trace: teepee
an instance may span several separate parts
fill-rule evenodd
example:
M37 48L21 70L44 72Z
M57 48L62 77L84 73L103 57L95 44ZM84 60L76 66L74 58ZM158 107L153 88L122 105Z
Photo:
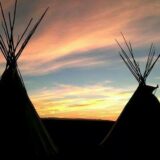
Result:
M24 83L17 65L17 61L21 54L24 49L40 23L46 14L47 10L44 12L40 18L32 28L30 28L32 22L32 18L28 24L24 31L15 44L14 30L17 6L17 0L16 0L13 15L10 12L8 15L8 22L5 16L3 8L0 2L0 7L2 15L2 26L3 34L0 34L0 49L6 61L6 67L4 72L1 77L0 82L0 147L0 159L32 159L37 160L41 159L45 160L54 159L57 152L57 148L56 148L47 132L38 115L31 101L30 100L24 85Z
M145 69L143 74L139 65L134 56L133 50L130 42L128 42L122 34L127 50L122 47L118 41L117 42L121 50L120 55L122 59L139 84L137 89L129 101L124 108L122 112L119 117L110 131L101 143L101 145L105 159L112 160L122 159L125 160L148 159L146 158L155 159L160 159L159 149L160 143L160 104L158 100L153 93L154 90L158 88L158 86L156 87L146 85L146 80L160 56L155 56L156 51L153 45L151 45L146 64Z

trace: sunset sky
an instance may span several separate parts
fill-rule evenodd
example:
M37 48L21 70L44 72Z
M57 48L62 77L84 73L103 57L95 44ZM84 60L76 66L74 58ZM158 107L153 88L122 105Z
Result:
M104 119L115 120L118 116L139 84L136 81L120 58L118 53L119 49L115 41L116 38L123 46L123 40L120 33L123 32L127 39L131 41L138 61L143 68L149 49L151 42L155 44L157 51L157 55L160 51L160 1L158 0L85 0L18 0L18 6L16 24L15 37L22 33L29 20L33 17L35 22L41 15L46 8L51 7L43 20L29 44L25 49L18 62L28 93L36 109L41 117L75 118L96 119ZM160 62L158 62L148 79L147 84L154 85L160 84ZM13 10L14 0L1 0L6 13L10 10ZM5 65L4 58L0 55L0 73L3 73ZM160 91L156 91L156 95L160 97Z

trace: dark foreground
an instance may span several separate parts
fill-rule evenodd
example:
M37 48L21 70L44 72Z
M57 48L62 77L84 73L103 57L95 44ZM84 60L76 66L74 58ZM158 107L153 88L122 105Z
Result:
M84 159L89 158L87 159L94 158L99 159L101 154L99 144L102 139L103 139L110 129L111 127L114 123L113 121L93 120L78 120L58 119L43 119L43 121L52 139L53 139L59 150L58 160L59 159Z

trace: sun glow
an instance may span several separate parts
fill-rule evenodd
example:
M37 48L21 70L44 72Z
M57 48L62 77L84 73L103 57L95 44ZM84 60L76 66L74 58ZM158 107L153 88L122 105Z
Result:
M55 87L57 88L49 89L45 89L40 92L41 93L34 94L31 98L34 103L39 114L43 117L49 117L70 118L74 118L101 119L105 119L116 120L116 119L126 103L128 99L131 95L131 91L127 91L122 89L118 89L113 87L106 87L105 85L101 85L97 84L98 85L87 86L83 87L79 86L72 86L62 85Z

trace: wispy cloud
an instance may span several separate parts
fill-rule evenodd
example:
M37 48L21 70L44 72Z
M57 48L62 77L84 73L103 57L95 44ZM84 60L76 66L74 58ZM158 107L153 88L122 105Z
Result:
M39 114L43 117L47 117L76 118L87 118L106 119L110 119L114 120L116 119L126 103L133 92L133 89L126 88L126 89L112 87L110 83L101 83L103 84L86 85L82 86L68 85L64 85L60 84L56 86L53 88L45 88L36 92L32 93L31 98L36 107L37 110Z
M55 60L49 61L46 63L41 63L38 65L34 63L33 62L30 66L25 63L25 66L24 63L21 63L22 69L24 74L28 74L36 76L39 75L43 75L52 72L62 69L71 68L79 68L96 67L101 66L105 64L105 65L107 64L106 60L99 59L95 58L87 57L81 57L81 58L58 61ZM29 68L32 68L32 70L29 70ZM109 61L108 64L110 63Z
M79 0L76 1L72 0L62 1L52 0L50 1L36 0L32 4L32 12L27 11L29 8L30 1L19 2L19 8L17 18L17 27L16 33L20 31L25 22L24 18L29 19L26 17L39 17L43 11L49 5L50 9L42 23L30 43L26 48L23 54L20 58L22 65L22 70L26 74L34 75L36 74L47 74L45 73L61 69L67 64L71 63L72 68L77 66L76 60L70 60L73 62L60 62L55 65L55 63L49 63L62 57L78 53L85 54L89 50L104 47L108 47L112 46L113 48L117 47L115 43L114 39L120 37L120 31L125 32L128 38L134 41L136 47L153 41L159 41L160 36L157 32L160 24L159 17L160 14L158 1L146 1L144 6L141 1L127 1L123 0L119 1L103 0L96 1L86 0L84 4ZM91 67L96 66L98 62L93 63L93 59L88 59L88 63ZM3 2L5 6L10 6L5 8L6 10L11 7L11 1L7 2ZM42 73L41 70L40 64L46 64L47 62L51 65L46 65ZM26 11L20 13L22 9ZM108 51L106 54L110 54Z

